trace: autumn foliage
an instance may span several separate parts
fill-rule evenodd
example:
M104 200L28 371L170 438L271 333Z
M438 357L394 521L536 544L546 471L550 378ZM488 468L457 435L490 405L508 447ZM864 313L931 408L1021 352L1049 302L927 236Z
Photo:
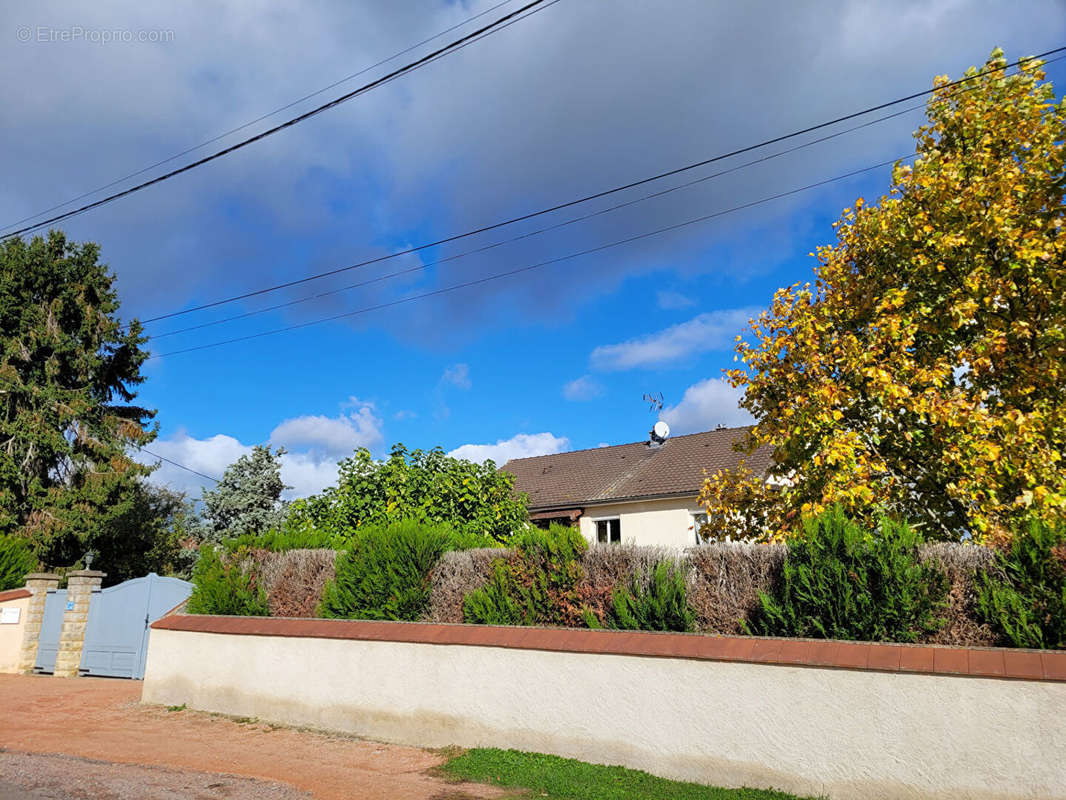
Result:
M858 199L836 224L837 243L818 249L814 281L781 289L736 348L742 367L728 372L730 381L745 392L742 404L758 419L745 446L772 448L775 488L755 476L718 473L707 480L702 500L712 514L726 514L777 539L796 529L799 517L839 504L851 517L872 518L881 512L916 525L927 538L990 540L1020 527L1020 518L1054 519L1066 513L1066 269L1066 233L1063 229L1066 146L1066 99L1058 103L1038 61L1028 61L1012 75L999 49L980 70L971 68L960 85L939 76L927 107L928 123L917 130L914 164L896 163L889 193L874 204Z

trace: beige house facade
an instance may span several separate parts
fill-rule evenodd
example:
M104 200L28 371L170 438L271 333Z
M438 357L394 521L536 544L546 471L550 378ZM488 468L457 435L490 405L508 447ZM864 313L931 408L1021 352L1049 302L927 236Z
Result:
M749 428L727 428L658 440L651 436L648 441L512 460L501 468L515 475L515 489L528 495L532 522L545 526L553 522L576 525L591 545L633 544L684 548L700 543L698 528L705 518L697 500L705 478L719 469L735 468L743 461L753 472L765 472L770 455L762 449L746 455L735 447L744 441Z
M585 539L594 544L599 543L599 536L606 529L608 535L606 544L610 544L612 520L618 523L619 543L675 547L689 547L699 543L697 530L700 519L704 516L696 495L682 497L629 501L587 506L578 521L579 528Z

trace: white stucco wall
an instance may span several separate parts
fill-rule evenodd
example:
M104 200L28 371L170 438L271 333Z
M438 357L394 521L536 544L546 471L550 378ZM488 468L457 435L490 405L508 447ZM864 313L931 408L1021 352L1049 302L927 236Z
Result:
M491 647L201 633L156 629L151 636L143 701L354 733L368 738L424 746L486 746L552 753L598 763L621 764L664 776L732 787L747 785L850 800L1066 798L1066 684L582 653L565 653Z
M0 624L0 673L12 673L17 671L26 619L30 598L24 597L0 602L0 610L7 609L18 609L19 622L14 624Z
M600 519L620 518L622 543L676 547L687 547L696 545L692 514L701 512L695 495L688 498L627 502L612 504L588 506L579 520L580 530L585 539L594 545L597 541L596 521Z

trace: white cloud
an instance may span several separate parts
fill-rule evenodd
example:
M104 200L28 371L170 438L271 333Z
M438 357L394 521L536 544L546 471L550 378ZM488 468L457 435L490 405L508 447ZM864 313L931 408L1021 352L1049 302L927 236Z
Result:
M451 384L462 390L469 390L472 385L469 374L469 365L465 363L458 363L445 369L441 377L441 382Z
M383 425L373 403L353 397L342 405L342 412L336 417L306 415L282 421L271 433L268 443L287 450L282 457L282 479L290 488L283 494L287 500L319 492L337 479L337 462L358 447L377 448L384 442ZM204 486L211 488L215 483L189 471L194 470L217 479L240 457L251 452L254 447L222 433L205 439L192 438L182 431L172 438L155 440L149 447L152 452L185 466L188 470L166 462L150 476L151 482L185 492L193 499L198 499ZM142 452L136 457L144 463L154 463L159 460Z
M510 459L551 454L566 450L570 445L568 437L558 437L548 432L534 434L518 434L506 440L501 439L494 444L465 444L449 452L449 456L480 462L491 459L500 467Z
M338 417L328 417L320 415L306 415L284 421L273 430L270 436L270 443L294 451L305 449L336 459L348 455L358 447L375 448L383 444L384 438L381 418L376 415L374 403L353 397L345 406L355 410L341 413Z
M591 354L590 361L593 368L601 370L624 370L642 367L652 367L676 362L705 351L725 349L731 345L734 337L744 328L750 318L758 313L758 308L740 308L706 312L686 322L675 325L658 332L617 344L598 346Z
M720 424L729 427L747 425L754 421L751 415L737 405L743 393L734 388L723 378L710 378L695 384L687 388L681 400L677 405L666 407L662 413L662 417L671 427L673 434L682 434L710 430Z
M569 382L564 385L563 390L563 394L566 399L572 401L587 401L603 395L604 387L589 376L585 375Z
M417 418L417 413L411 410L401 409L393 414L393 420L402 421Z
M656 296L658 308L666 310L675 310L690 307L696 304L695 300L687 295L674 291L667 291L659 290Z
M286 453L282 458L282 478L286 485L292 487L284 493L286 499L305 497L319 492L328 486L336 482L338 470L337 460L329 458L319 458L310 453Z
M215 483L189 471L193 470L216 479L221 478L226 469L239 458L252 452L253 447L231 436L220 434L204 439L199 439L180 433L172 439L158 439L148 447L154 453L189 468L185 469L164 461L148 478L153 483L186 492L192 500L199 499L204 487L212 489ZM287 499L305 497L318 492L336 480L337 464L334 458L310 452L287 452L282 458L281 476L285 484L291 487L282 495ZM143 452L134 456L143 463L153 464L160 460Z
M158 439L147 447L153 453L215 479L221 478L227 466L252 451L251 447L228 435L220 434L202 440L191 437L180 431L173 439ZM163 460L158 469L151 474L150 481L158 485L165 485L177 490L187 492L193 499L198 498L202 487L214 487L214 482ZM136 460L146 464L155 464L160 460L144 452L133 455Z

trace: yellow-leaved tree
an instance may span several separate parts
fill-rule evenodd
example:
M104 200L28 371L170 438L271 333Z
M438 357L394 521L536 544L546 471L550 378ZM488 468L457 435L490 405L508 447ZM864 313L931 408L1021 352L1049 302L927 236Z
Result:
M836 224L837 243L818 249L814 281L779 290L736 348L741 368L727 372L733 385L744 389L743 404L758 420L744 446L772 448L771 487L755 474L719 473L707 479L701 499L711 515L737 530L778 538L794 530L798 517L837 504L861 519L881 512L919 525L928 538L987 540L1013 530L1020 517L1061 518L1066 511L1066 239L1063 206L1066 183L1066 97L1059 104L1039 62L1029 60L1013 75L998 48L981 70L971 68L964 83L949 87L947 77L937 77L927 110L928 122L916 132L917 156L912 165L896 164L889 194L872 204L859 199Z

